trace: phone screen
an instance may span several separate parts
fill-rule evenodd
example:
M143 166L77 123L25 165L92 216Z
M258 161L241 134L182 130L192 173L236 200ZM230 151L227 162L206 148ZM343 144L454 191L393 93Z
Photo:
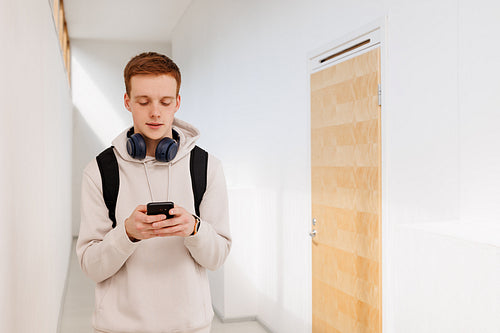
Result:
M167 216L167 219L175 217L168 212L173 208L174 208L174 203L172 202L152 202L147 204L147 215L156 215L163 214Z

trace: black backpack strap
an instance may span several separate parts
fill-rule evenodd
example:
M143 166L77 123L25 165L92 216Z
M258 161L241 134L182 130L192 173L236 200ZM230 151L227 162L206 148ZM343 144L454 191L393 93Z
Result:
M207 177L208 157L208 153L200 147L196 146L191 150L190 159L190 169L192 186L194 198L196 214L200 218L200 205L207 186Z
M116 222L115 211L119 188L119 169L117 160L113 150L113 145L99 154L96 158L100 172L102 182L103 196L106 206L108 209L108 215L112 222L112 227L115 228Z

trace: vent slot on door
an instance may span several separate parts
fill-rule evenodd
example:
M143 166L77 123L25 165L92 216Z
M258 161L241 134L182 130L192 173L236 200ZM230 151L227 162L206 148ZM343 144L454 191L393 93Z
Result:
M309 58L311 73L321 70L330 66L349 59L353 57L369 51L374 48L380 45L381 37L381 32L379 26L377 28L352 38L337 41L322 49L312 53L314 55Z
M327 61L337 57L343 54L347 53L360 47L369 43L372 40L368 39L364 41L356 44L339 52L336 53L325 58L320 60L320 63L323 63Z

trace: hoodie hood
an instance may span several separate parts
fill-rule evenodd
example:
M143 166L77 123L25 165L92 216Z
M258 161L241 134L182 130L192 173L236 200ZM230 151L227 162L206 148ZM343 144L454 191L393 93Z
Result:
M162 163L166 164L171 163L175 163L189 153L193 149L200 134L198 129L188 123L175 117L172 128L179 134L179 149L174 159L169 162L162 162L156 161L156 163ZM127 133L130 128L127 128L112 141L112 144L122 159L132 162L142 163L143 161L147 161L155 157L148 156L143 160L135 159L128 154L126 146L128 138L127 137Z

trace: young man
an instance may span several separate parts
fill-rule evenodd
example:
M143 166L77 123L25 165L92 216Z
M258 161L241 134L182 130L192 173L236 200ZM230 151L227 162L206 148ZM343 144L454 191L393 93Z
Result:
M132 113L133 127L124 131L113 141L114 151L119 166L119 192L116 202L116 227L108 216L109 211L103 198L103 188L97 160L91 161L84 171L82 184L81 225L76 249L82 270L97 283L93 321L95 332L209 332L213 313L206 269L215 270L223 264L230 250L231 242L229 227L226 185L220 161L208 154L207 184L199 209L201 215L196 217L190 171L190 154L200 133L196 128L174 117L180 106L180 72L174 62L166 56L151 52L141 54L131 59L124 71L126 90L124 100L125 108ZM169 211L175 217L167 219L165 215L147 215L146 203L171 200L176 206ZM164 149L165 140L178 146L177 152L171 151L158 157L158 150Z

